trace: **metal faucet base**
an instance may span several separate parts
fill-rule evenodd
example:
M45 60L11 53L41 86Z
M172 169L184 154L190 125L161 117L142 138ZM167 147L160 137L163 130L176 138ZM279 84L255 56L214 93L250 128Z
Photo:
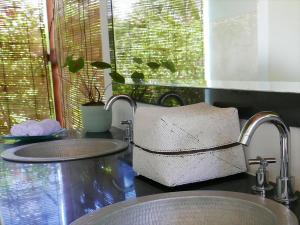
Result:
M288 204L293 201L297 200L297 196L294 193L294 177L292 176L288 177L277 177L276 188L276 192L274 198L277 201L281 203Z
M273 189L273 187L274 186L270 185L263 187L259 187L255 185L250 188L253 190L253 191L258 193L263 192L269 191Z
M285 204L285 205L289 205L290 204L298 199L297 195L296 197L295 195L287 199L283 199L275 195L274 198L275 201Z

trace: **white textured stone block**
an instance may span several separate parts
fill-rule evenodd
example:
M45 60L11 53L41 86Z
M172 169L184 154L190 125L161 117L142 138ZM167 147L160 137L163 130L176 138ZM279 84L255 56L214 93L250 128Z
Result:
M133 167L137 173L167 186L174 186L222 177L246 171L244 152L242 146L235 144L240 132L239 120L237 110L233 108L220 108L211 106L204 103L200 103L187 106L168 108L163 107L143 108L138 108L135 115L134 132L134 140L135 146L133 152Z
M246 171L245 160L242 147L238 146L223 150L207 151L209 152L181 155L165 155L149 153L135 146L133 150L133 169L139 174L166 186L175 186L223 177L239 173Z

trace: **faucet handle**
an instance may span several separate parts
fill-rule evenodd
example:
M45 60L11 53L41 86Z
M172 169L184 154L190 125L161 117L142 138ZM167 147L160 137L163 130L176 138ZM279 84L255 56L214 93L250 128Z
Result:
M263 165L267 163L268 164L264 166L267 167L269 163L276 163L276 158L273 157L269 158L263 158L259 156L255 159L248 159L248 161L249 165L253 165L258 164Z
M132 120L126 120L119 122L123 125L127 125L126 129L125 127L125 132L124 139L130 142L133 142L133 124Z
M132 120L124 120L120 122L122 125L125 124L132 124Z
M271 163L276 163L276 159L274 158L263 158L259 156L255 159L248 159L249 165L253 165L258 164L260 165L256 172L256 185L252 186L252 190L263 195L265 195L266 191L272 190L273 188L274 187L270 184L269 183L269 173L267 169L268 164Z

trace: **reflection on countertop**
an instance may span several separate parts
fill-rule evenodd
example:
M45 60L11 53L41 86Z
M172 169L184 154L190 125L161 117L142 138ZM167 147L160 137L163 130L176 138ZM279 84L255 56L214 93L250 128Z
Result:
M31 164L10 162L0 159L0 203L2 224L7 225L54 224L68 224L79 217L94 210L116 202L136 197L136 185L134 181L135 174L131 166L131 145L127 150L120 153L102 157L82 160L77 160L58 163L39 163ZM121 138L120 131L113 129L112 133L98 134L89 134L87 138L94 138L98 137L107 138ZM0 151L13 146L2 144L0 147Z
M57 163L42 163L30 164L9 162L0 159L0 208L2 223L4 225L65 225L69 224L76 219L92 211L117 202L142 196L170 191L193 190L207 189L214 190L221 190L247 192L251 192L251 186L254 182L254 178L246 174L242 174L216 180L188 185L175 188L167 188L145 178L137 177L131 166L131 152L132 150L131 145L127 150L113 155L90 159L69 161ZM122 138L120 131L112 128L111 133L101 134L90 134L86 137ZM0 152L11 146L0 144ZM300 216L300 208L296 205L293 210Z

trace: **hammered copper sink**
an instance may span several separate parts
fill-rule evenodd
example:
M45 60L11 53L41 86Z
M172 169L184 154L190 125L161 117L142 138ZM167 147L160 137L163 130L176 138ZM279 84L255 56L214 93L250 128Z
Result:
M68 139L53 141L44 142L25 145L20 146L8 149L1 154L1 157L7 160L13 161L24 162L53 162L89 158L102 156L115 153L124 150L128 147L128 143L119 140L113 139L89 138L87 139Z
M186 192L177 192L153 195L142 197L136 199L118 203L103 208L92 213L86 215L73 222L71 225L164 225L298 225L296 216L286 207L274 201L253 195L234 192L214 191L188 191Z

